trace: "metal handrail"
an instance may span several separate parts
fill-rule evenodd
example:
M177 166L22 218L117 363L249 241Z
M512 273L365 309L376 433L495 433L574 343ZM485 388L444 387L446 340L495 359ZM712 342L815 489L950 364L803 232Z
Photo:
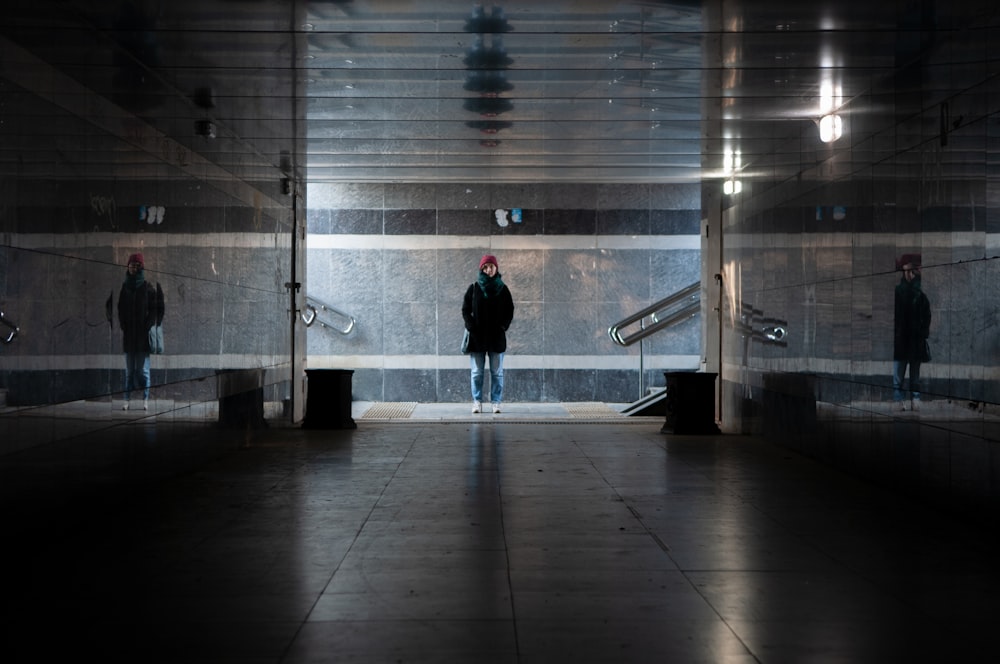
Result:
M5 316L4 312L0 309L0 322L10 330L5 338L0 338L0 341L5 344L10 344L17 336L19 332L19 327L8 319Z
M698 281L622 320L608 328L608 334L615 343L622 346L628 346L667 327L671 326L696 315L700 312L700 295L701 283ZM639 321L643 321L642 328L638 331L629 335L623 336L621 328ZM681 308L663 318L659 316L669 307L688 299L693 300ZM644 320L648 315L653 325L646 326Z
M343 335L349 335L353 330L356 324L356 318L311 296L307 296L305 310L302 312L301 317L306 326L310 327L315 321L323 327L331 329ZM320 310L324 312L330 312L343 318L347 321L346 327L334 325L318 315Z
M763 311L754 307L748 303L743 303L740 320L737 328L748 339L770 345L787 347L788 321L771 317L765 317Z

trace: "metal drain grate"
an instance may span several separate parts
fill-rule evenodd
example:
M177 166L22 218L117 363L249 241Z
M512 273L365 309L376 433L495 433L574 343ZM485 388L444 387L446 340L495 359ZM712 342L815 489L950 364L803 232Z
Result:
M360 419L405 419L410 417L417 406L418 402L377 402L368 408L361 417Z
M568 413L575 418L620 418L624 417L623 415L606 404L601 402L582 402L578 403L564 403L563 406Z

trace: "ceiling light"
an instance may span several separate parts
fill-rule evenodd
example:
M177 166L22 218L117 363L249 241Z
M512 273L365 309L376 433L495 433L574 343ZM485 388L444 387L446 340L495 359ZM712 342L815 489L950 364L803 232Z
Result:
M843 124L841 116L837 114L829 114L822 117L819 123L820 140L825 143L831 143L841 138L843 131Z
M741 152L727 149L724 155L723 165L724 173L728 174L740 170L742 167L741 156Z
M833 110L842 104L842 93L839 86L835 86L832 82L822 82L820 90L820 109L825 112Z

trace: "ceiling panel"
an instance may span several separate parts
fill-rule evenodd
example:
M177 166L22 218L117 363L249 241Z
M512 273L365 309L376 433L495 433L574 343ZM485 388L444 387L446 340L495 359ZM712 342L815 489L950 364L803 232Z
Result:
M5 45L22 48L82 85L78 106L86 106L88 94L109 101L152 131L161 132L236 174L292 164L297 176L312 181L695 181L718 174L704 165L720 163L726 149L740 149L745 167L783 168L782 141L812 134L825 108L868 95L905 115L906 92L917 86L942 99L990 78L984 65L968 65L961 59L985 62L992 44L987 30L967 37L953 64L915 70L910 65L929 50L948 51L948 29L973 21L996 25L996 9L986 2L908 3L695 2L634 2L519 0L480 7L464 2L396 0L314 0L310 2L261 2L249 0L97 1L8 0L0 24ZM34 76L9 76L7 94L49 94L45 66ZM212 122L216 136L209 139L194 132L196 122ZM251 148L261 163L248 163L238 146ZM34 117L21 117L17 123L30 136ZM865 125L857 115L849 125L859 132ZM827 85L834 91L833 102L823 96Z

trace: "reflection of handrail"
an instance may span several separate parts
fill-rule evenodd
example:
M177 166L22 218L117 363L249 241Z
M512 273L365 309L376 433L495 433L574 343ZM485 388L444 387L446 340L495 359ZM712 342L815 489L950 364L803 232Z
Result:
M7 327L10 331L5 338L0 338L0 340L5 344L11 343L19 333L19 327L6 318L2 310L0 310L0 323Z
M311 326L313 322L317 322L323 327L332 329L344 335L350 334L353 330L356 324L356 319L352 316L325 303L311 296L306 297L307 303L305 309L301 315L303 321L307 327ZM344 318L347 322L346 326L336 326L319 316L319 311L330 312Z
M770 317L763 317L763 311L744 302L738 330L748 339L770 345L787 347L788 343L786 339L788 335L788 321Z
M664 328L678 323L699 313L700 309L700 289L702 284L698 281L611 326L608 330L609 337L617 344L623 346L628 346ZM627 336L623 336L620 328L642 320L649 316L653 324L648 327L644 325L639 331ZM661 319L658 314L662 313L666 308L686 300L692 300L679 310Z

